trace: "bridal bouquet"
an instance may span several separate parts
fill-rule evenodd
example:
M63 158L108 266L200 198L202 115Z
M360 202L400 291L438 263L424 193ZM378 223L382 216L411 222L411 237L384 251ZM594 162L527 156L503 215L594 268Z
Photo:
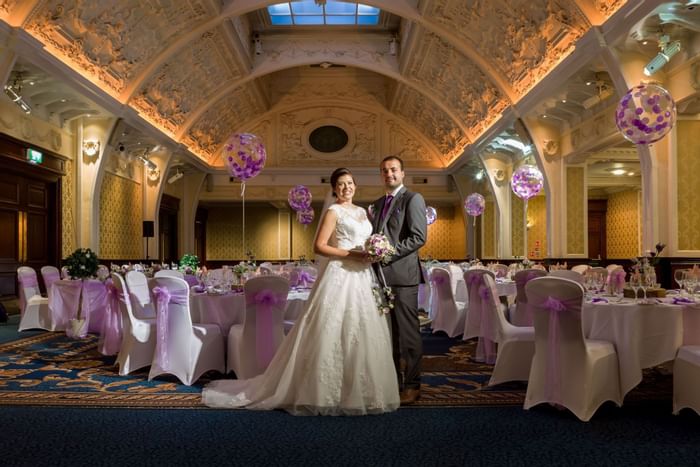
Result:
M377 283L375 283L372 290L376 304L378 309L381 313L388 314L390 310L394 308L394 302L395 296L391 288L387 286L383 286Z
M365 242L365 249L373 262L378 262L380 261L385 264L389 262L390 258L396 253L395 247L390 243L387 237L383 234L380 233L371 235Z

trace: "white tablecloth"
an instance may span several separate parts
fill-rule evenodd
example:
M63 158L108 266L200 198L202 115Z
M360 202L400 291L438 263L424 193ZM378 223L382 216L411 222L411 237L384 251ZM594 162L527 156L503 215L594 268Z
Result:
M235 324L243 324L245 320L245 295L241 293L230 293L221 295L201 293L192 293L190 300L190 312L194 323L211 324L218 324L223 335L227 337L231 326ZM288 295L287 307L284 318L286 320L294 320L301 312L309 294L309 289L303 289L297 290L291 289Z
M585 303L582 316L584 333L587 338L608 341L614 344L619 359L620 385L623 397L642 381L642 369L652 367L674 359L678 348L683 344L683 306L667 304L636 304L631 300L625 300L620 303Z

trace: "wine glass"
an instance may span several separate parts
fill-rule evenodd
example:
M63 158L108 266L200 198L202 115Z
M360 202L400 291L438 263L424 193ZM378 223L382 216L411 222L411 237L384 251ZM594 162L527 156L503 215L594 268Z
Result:
M677 269L674 273L674 280L677 284L679 290L682 296L684 294L685 278L687 270L683 269Z
M641 285L641 276L638 274L632 274L629 281L630 288L634 291L635 295L635 303L638 303L638 291Z
M692 299L694 295L695 289L698 284L698 277L690 271L687 271L685 275L685 279L684 281L686 289L690 298Z

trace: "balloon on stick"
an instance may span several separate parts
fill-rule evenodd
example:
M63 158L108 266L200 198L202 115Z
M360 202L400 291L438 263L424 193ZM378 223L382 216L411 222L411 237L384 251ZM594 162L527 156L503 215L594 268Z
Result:
M305 228L313 222L315 214L312 206L304 209L297 211L296 215L298 222L302 224Z
M616 124L621 134L628 140L635 144L646 145L657 141L664 137L672 128L676 119L676 105L669 92L658 84L641 84L630 89L622 98L618 104L615 116Z
M425 209L426 213L426 217L427 225L431 225L432 224L436 221L437 217L437 213L435 208L431 206L427 206Z
M298 211L309 208L311 206L312 196L310 190L305 186L301 185L297 185L289 190L288 197L288 201L291 207L296 211Z
M482 215L485 209L485 198L481 194L477 193L473 193L468 195L464 203L464 208L468 215L473 216L473 222L475 226L476 217Z
M514 172L511 179L511 187L513 192L524 201L523 221L524 241L524 248L525 256L527 256L527 208L528 200L536 195L542 190L544 180L541 172L535 165L523 165Z

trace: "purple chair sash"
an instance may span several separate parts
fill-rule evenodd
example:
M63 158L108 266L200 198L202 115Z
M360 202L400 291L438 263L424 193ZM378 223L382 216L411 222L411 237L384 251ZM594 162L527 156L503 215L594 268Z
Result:
M21 285L20 288L19 303L21 314L23 314L25 310L27 298L25 295L24 289L30 287L34 288L38 288L38 283L36 275L19 275L18 279Z
M562 313L567 311L580 314L580 309L581 299L562 300L549 296L541 306L541 307L549 311L548 348L547 364L545 377L546 391L547 397L550 402L561 403L560 397L561 377L560 346L560 317Z
M178 290L171 292L168 287L154 287L153 292L156 298L157 310L156 320L157 332L156 349L155 347L156 364L162 369L166 371L170 371L169 348L169 303L180 304L187 304L189 297L188 290Z
M447 282L444 276L440 275L433 275L431 278L432 281L436 284L441 285Z
M122 317L120 307L120 295L119 291L114 285L110 278L105 283L108 298L107 305L106 315L104 319L99 346L99 351L104 355L114 355L118 353L121 347L122 335Z
M50 288L52 287L53 283L59 280L60 280L60 273L52 271L53 272L47 272L43 274L43 277L45 285L47 290L47 294L50 293Z
M256 310L256 355L259 368L266 368L272 360L276 351L273 345L274 335L274 307L281 308L287 300L287 294L278 294L269 289L264 289L254 294L252 297L247 297L247 304L252 306L254 303Z
M482 279L482 274L470 274L468 280L468 284L472 285L476 285L480 283Z
M298 287L307 288L311 286L315 282L316 278L311 274L307 271L303 270L298 272L297 285Z
M519 307L518 311L523 313L525 322L520 325L532 326L534 321L532 309L527 302L527 297L525 291L525 286L529 281L546 275L543 270L542 272L531 271L530 272L521 274L516 274L514 278L516 285L517 294L516 295L516 306Z

